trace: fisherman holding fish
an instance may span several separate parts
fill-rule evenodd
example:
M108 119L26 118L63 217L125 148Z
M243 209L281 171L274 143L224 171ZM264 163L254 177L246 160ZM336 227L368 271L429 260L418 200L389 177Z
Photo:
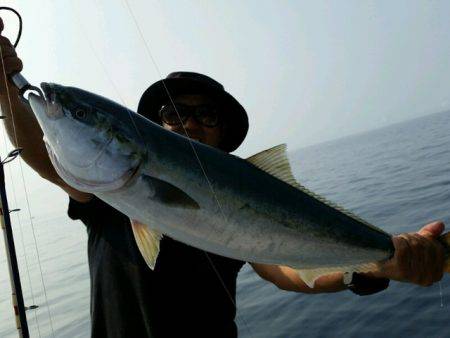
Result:
M9 40L0 35L1 58L0 71L0 98L1 110L9 137L14 146L23 148L22 157L40 176L62 188L69 196L68 217L81 220L86 226L88 235L88 258L91 282L92 337L162 337L181 332L185 335L216 337L236 337L235 312L236 278L245 261L226 257L198 249L165 236L160 239L157 257L141 256L142 248L139 242L141 225L92 194L78 190L62 179L53 166L43 140L43 132L29 105L22 100L16 87L7 78L22 70L22 64ZM238 148L247 134L248 120L246 111L218 82L205 75L189 72L176 72L150 86L139 101L138 113L168 130L229 153ZM443 222L434 222L424 226L417 233L406 233L391 237L395 250L392 257L372 271L350 274L335 272L323 275L316 279L313 286L302 278L298 271L288 266L273 264L249 263L259 276L283 290L307 293L321 293L348 290L360 295L372 294L387 289L390 279L428 287L443 278L444 248L437 239L444 230ZM159 200L193 209L199 206L182 191L170 186L171 195L158 195ZM166 183L147 177L152 186L170 189ZM73 113L83 120L85 113L82 109ZM52 92L52 87L46 86L46 94ZM144 234L158 237L157 232ZM0 18L0 34L4 26Z

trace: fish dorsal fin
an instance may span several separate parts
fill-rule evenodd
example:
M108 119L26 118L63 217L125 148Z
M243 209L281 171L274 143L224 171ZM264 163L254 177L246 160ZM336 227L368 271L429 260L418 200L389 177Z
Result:
M367 222L351 212L338 205L315 193L305 187L299 183L297 181L292 173L291 167L286 152L287 148L286 144L280 144L256 154L248 158L247 161L264 171L292 186L325 204L343 213L357 221L377 231L384 233L384 231Z
M300 186L293 175L289 161L287 157L286 152L287 147L286 144L281 144L256 154L248 158L247 161L251 163L260 169L285 182L291 185L299 188Z
M148 266L153 270L159 253L160 241L163 235L159 232L151 229L146 225L136 220L131 220L132 230L138 247L140 252Z
M367 264L352 265L348 266L334 267L330 267L314 269L310 269L296 270L302 280L307 284L309 288L314 288L315 281L320 277L323 276L339 272L367 272L374 271L378 269L378 263L365 263Z

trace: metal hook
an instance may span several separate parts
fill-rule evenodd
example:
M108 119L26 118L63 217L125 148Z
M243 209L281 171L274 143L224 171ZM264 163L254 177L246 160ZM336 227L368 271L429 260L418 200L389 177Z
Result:
M24 96L25 93L30 90L30 91L34 91L38 93L43 99L44 95L40 88L35 86L31 85L22 74L18 73L17 73L10 77L15 86L19 89L19 93L22 97L22 98L26 100Z
M5 10L13 12L18 18L19 22L19 29L18 34L16 40L13 45L14 47L15 48L16 48L21 37L22 33L22 20L21 16L18 11L10 7L5 6L1 6L0 9L1 10Z

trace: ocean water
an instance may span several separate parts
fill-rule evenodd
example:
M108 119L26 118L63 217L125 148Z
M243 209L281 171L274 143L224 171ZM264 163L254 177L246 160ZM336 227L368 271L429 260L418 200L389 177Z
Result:
M385 128L292 152L291 160L296 177L305 186L352 211L372 223L391 233L410 232L418 230L422 225L434 220L442 220L450 225L450 112L427 116ZM370 296L363 297L357 296L348 291L331 294L309 295L283 291L261 280L246 265L239 277L238 298L238 322L241 337L428 337L450 337L450 279L446 275L440 283L427 288L404 283L392 282L386 291Z
M438 219L450 223L450 112L428 116L377 130L290 152L290 157L295 175L305 186L352 211L374 224L392 233L415 231L428 222ZM388 290L371 296L359 297L348 291L331 294L308 295L282 291L262 280L246 265L239 274L237 296L238 315L236 320L242 337L450 337L450 328L447 323L450 316L450 285L448 275L439 283L427 288L392 281ZM89 277L86 254L86 234L82 223L70 221L65 213L68 198L56 188L44 184L29 191L30 213L25 202L25 195L17 181L15 186L8 185L11 208L20 207L23 211L12 215L17 250L26 305L39 304L39 309L27 311L31 337L89 337ZM10 288L3 245L0 240L0 337L17 337L10 299ZM25 178L32 180L34 174L26 173ZM16 165L7 170L19 171Z

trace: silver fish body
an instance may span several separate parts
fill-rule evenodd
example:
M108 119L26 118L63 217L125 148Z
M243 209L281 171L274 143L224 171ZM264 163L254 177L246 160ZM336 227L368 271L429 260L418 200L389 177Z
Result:
M392 256L393 247L390 235L353 215L321 199L300 186L287 183L246 160L234 156L169 131L120 105L102 97L79 89L51 84L42 84L46 99L30 94L29 100L43 130L51 160L60 176L75 189L92 193L131 218L146 224L151 228L182 242L213 253L250 262L286 265L298 269L310 269L351 266L381 261Z

